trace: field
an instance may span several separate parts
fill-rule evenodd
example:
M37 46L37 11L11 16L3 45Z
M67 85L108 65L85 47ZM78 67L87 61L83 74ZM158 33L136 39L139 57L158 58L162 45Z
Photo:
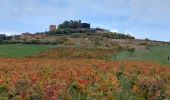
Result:
M170 58L170 46L150 46L148 50L147 51L137 50L134 52L132 52L124 51L120 53L116 56L113 56L112 59L121 60L131 60L144 61L148 60L150 61L154 61L164 64L169 64L170 62L169 60L168 62L168 55Z
M0 57L8 57L17 58L21 58L34 55L44 51L46 51L50 48L52 48L55 46L41 45L34 45L18 44L0 44Z
M59 48L54 48L45 52L43 52L33 56L31 57L38 58L43 58L58 59L69 59L67 60L74 59L108 59L113 55L115 54L115 56L118 52L118 48L114 48L110 49L106 48L83 48L79 47L81 48L69 47L57 47Z
M0 100L168 100L170 97L170 68L168 63L164 61L164 56L168 55L170 51L169 50L170 47L157 47L159 46L150 47L148 51L144 51L124 52L124 54L119 53L123 51L118 47L112 48L99 48L69 47L54 45L53 46L47 45L36 45L14 44L6 45L0 45L0 63L0 84ZM154 60L152 61L145 61L147 60ZM160 64L160 62L164 63L166 64ZM136 61L129 61L134 60Z
M167 98L168 94L170 94L170 68L164 65L165 66L152 62L147 62L125 61L120 62L118 61L90 60L59 60L31 58L17 59L6 58L2 58L0 61L0 69L0 94L1 100L8 100L8 98L18 100L57 100L59 97L59 100L93 100L91 99L100 100L135 100L143 100L145 99L150 100Z

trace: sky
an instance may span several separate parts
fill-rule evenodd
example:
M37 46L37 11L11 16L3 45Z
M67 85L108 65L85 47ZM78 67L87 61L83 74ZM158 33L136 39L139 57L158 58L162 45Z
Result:
M107 29L114 32L119 32L132 35L140 39L148 38L154 40L166 41L170 41L170 0L0 0L0 34L4 33L8 35L15 34L20 34L23 32L31 32L31 33L48 31L49 24L53 24L57 25L61 23L66 20L81 20L84 22L91 23L91 26L95 28L96 27Z

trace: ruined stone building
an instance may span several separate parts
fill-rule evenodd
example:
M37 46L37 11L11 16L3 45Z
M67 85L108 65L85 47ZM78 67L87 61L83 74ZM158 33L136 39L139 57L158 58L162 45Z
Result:
M49 30L50 31L56 31L56 25L50 25Z

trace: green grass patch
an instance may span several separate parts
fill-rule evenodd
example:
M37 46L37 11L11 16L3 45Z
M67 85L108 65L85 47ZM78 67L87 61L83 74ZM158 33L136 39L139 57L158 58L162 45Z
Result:
M15 58L21 58L34 55L40 53L40 52L48 50L50 48L55 48L55 46L45 45L36 45L20 44L1 44L0 47L0 57L4 57Z
M131 60L144 61L148 60L155 61L159 62L163 64L170 64L170 62L168 62L168 55L170 58L170 46L150 46L148 50L149 51L144 51L136 50L136 51L132 53L133 52L124 51L115 56L112 56L111 59L118 60Z

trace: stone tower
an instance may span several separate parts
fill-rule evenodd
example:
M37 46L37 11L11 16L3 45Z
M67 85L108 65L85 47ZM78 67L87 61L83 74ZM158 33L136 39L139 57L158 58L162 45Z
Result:
M56 31L56 25L50 25L49 30L50 31Z

